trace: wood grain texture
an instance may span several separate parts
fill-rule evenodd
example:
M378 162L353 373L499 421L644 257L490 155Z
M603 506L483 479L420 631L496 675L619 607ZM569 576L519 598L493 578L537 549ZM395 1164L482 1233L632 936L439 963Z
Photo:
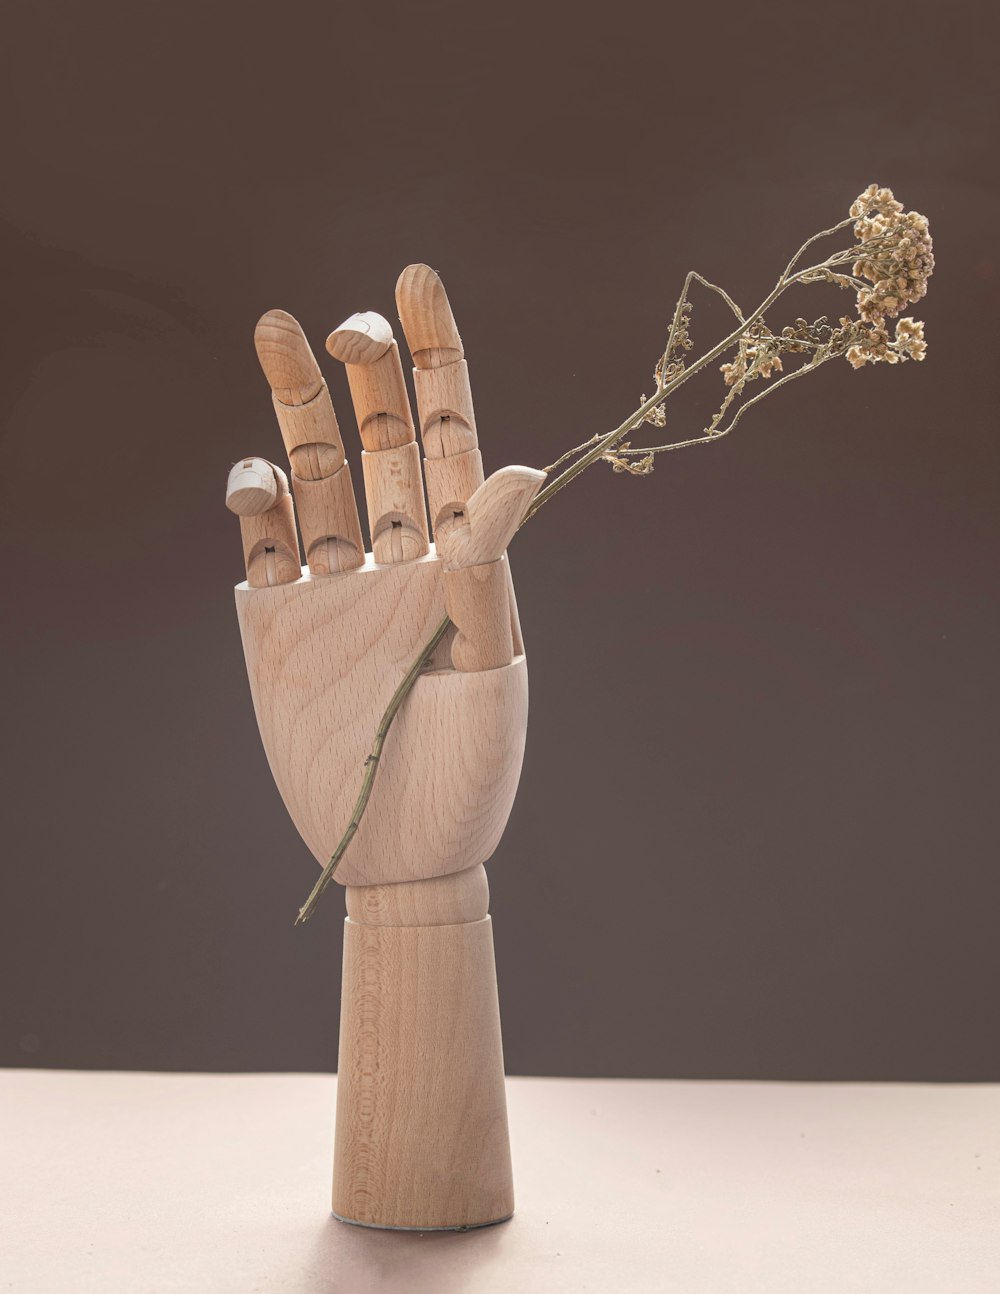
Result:
M468 867L464 872L451 872L449 876L433 876L421 881L399 881L394 885L348 885L344 892L347 899L347 916L363 925L456 925L466 921L481 921L489 911L489 882L486 878L486 869L481 862L478 867Z
M513 639L505 561L501 558L493 562L445 571L446 609L456 628L451 647L451 658L455 669L463 671L491 670L507 665L513 658Z
M308 567L314 575L326 575L355 569L364 562L365 550L349 467L345 462L334 474L318 480L303 479L293 473L292 482Z
M285 448L295 473L310 479L318 479L318 475L330 475L344 463L345 455L341 434L326 384L308 404L288 405L273 397L273 405ZM311 445L325 446L326 455L322 469L317 476L309 456L300 451Z
M446 925L479 920L488 915L489 889L485 868L482 864L460 872L418 881L366 886L346 886L347 917L366 925Z
M329 335L326 346L329 353L347 365L371 365L388 351L393 343L392 329L388 321L375 311L354 313Z
M428 553L429 537L418 449L398 349L387 321L374 312L352 316L326 340L329 352L344 361L363 448L362 461L373 556L378 563L408 562Z
M397 347L394 341L385 354L371 364L349 364L345 366L361 439L365 450L372 452L399 447L415 440L414 427Z
M467 363L463 359L442 368L426 369L417 368L413 370L415 392L424 453L429 458L439 458L465 452L478 446L478 438Z
M509 554L505 554L505 560L508 588L508 599L511 622L513 649L515 655L522 655L525 651L524 642L515 592Z
M238 461L231 470L227 482L226 507L238 516L258 515L271 509L277 503L279 492L287 493L287 477L281 487L277 469L265 459L251 456Z
M325 864L349 819L376 725L392 693L444 613L443 567L432 550L427 557L399 566L377 566L369 557L355 572L318 580L307 573L293 583L263 590L237 585L236 600L252 696L263 743L278 789L299 832L319 863ZM445 670L424 675L416 684L389 732L368 810L336 877L342 884L363 885L397 882L465 870L489 859L499 841L516 792L525 741L528 696L526 664L522 655L505 667L474 674Z
M449 530L447 537L437 545L448 568L467 567L495 561L503 554L545 479L545 471L513 465L496 471L467 501L461 521Z
M418 263L407 266L400 275L396 287L396 303L414 364L419 368L437 368L464 358L464 349L447 295L439 275L427 265Z
M362 453L362 463L372 542L372 553L376 562L385 564L416 559L429 552L429 540L421 474L419 450L415 440L398 448Z
M246 458L238 462L231 471L227 483L227 506L240 517L241 537L248 585L255 588L286 584L299 578L301 560L293 506L286 475L277 467L260 458Z
M364 548L358 512L339 427L326 384L301 326L287 311L270 310L261 317L255 329L255 345L260 363L271 387L273 405L292 470L292 481L308 566L317 575L352 569L364 560Z
M387 321L375 312L354 315L327 338L327 350L344 362L364 451L362 461L373 556L379 564L411 561L428 553L429 537L418 449L398 349Z
M301 327L295 318L286 311L276 309L265 312L256 325L254 339L259 361L276 399L286 405L307 404L317 395L323 383L321 371Z
M463 515L455 514L451 525L437 544L448 568L445 578L446 608L456 630L451 646L451 659L456 669L467 671L494 669L510 663L514 653L514 624L518 622L509 574L503 557L507 546L546 476L544 472L512 465L493 474L467 501Z
M401 321L414 364L414 380L421 437L428 466L428 494L432 494L429 463L479 451L468 369L464 359L464 350L447 295L439 276L425 264L413 264L404 269L397 282L396 297ZM465 472L455 473L454 484L464 483L467 492L458 496L463 503L483 482L481 459L478 478L472 468L477 460L468 458ZM440 495L431 498L432 523L437 516Z
M509 1218L514 1206L491 918L457 924L402 926L345 921L343 987L332 1208L339 1218L373 1226L428 1229L479 1226Z
M344 363L361 438L365 449L372 452L401 446L415 439L414 427L398 349L389 322L373 311L363 315L355 315L330 334L326 343L329 353Z
M482 457L478 448L463 453L436 459L424 458L424 469L432 535L436 541L441 540L455 523L463 519L465 504L468 499L484 481Z
M397 308L415 366L414 376L421 436L425 454L424 466L431 535L436 542L445 541L452 528L464 521L464 504L484 482L468 369L464 361L464 349L451 306L439 274L423 263L408 265L399 276L396 291ZM514 589L507 566L509 613L514 654L523 653L523 639Z
M237 587L236 599L255 711L271 770L293 821L319 863L324 864L349 822L377 722L394 690L447 608L455 621L448 664L419 678L388 733L367 810L336 875L347 891L333 1210L341 1218L372 1226L428 1229L479 1226L509 1217L513 1206L500 1025L485 863L501 837L519 780L527 720L527 676L524 655L514 656L512 593L504 550L544 474L508 468L484 486L467 367L443 286L428 267L411 267L399 280L401 310L418 370L418 405L435 520L448 566L430 548L416 440L398 354L387 323L375 314L354 316L328 339L329 351L345 363L365 452L362 461L374 550L364 561L354 497L332 406L302 333L292 318L273 311L258 326L258 346L288 450L310 571L277 588ZM239 496L249 509L263 506L259 471Z

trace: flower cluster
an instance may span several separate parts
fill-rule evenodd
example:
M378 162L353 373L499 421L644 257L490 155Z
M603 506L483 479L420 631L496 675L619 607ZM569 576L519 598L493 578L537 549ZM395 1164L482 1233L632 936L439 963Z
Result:
M855 277L866 279L873 285L858 292L858 309L860 317L867 323L880 326L885 318L895 318L908 305L920 300L926 293L928 280L935 266L927 218L916 212L905 212L890 190L873 184L852 203L849 214L855 221L854 232L862 245L852 271Z
M923 336L923 323L907 316L896 323L894 340L890 340L884 325L860 326L850 320L842 320L842 325L853 326L855 341L845 351L848 362L857 370L867 363L884 362L895 363L908 359L923 361L927 348Z
M922 323L909 317L898 319L893 337L886 320L897 317L905 306L924 297L934 265L928 219L916 212L905 212L890 190L873 184L853 202L849 212L860 245L850 276L835 269L851 257L842 251L800 276L801 283L824 281L857 290L858 318L842 317L835 328L824 317L811 325L801 318L775 336L760 319L740 338L735 359L720 366L726 386L733 389L724 406L748 381L782 371L782 353L809 353L808 367L842 355L856 369L878 362L895 364L908 359L922 361L927 350Z

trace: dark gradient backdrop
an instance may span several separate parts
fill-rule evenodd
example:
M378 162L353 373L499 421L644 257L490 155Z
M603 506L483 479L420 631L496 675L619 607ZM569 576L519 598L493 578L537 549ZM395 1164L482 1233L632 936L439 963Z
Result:
M836 221L872 179L931 217L939 268L926 302L928 362L853 373L844 362L784 391L717 447L671 455L647 481L594 470L520 535L512 555L531 660L532 715L522 791L490 870L510 1073L868 1079L998 1079L997 506L996 372L998 284L993 5L761 6L159 3L59 2L6 5L5 296L3 506L6 585L2 1062L36 1066L310 1070L335 1066L343 896L336 891L306 929L291 924L316 871L273 790L251 712L230 589L241 573L237 523L222 507L226 470L244 452L277 455L280 441L250 339L256 317L272 305L293 311L321 351L325 333L357 308L393 313L392 284L405 263L424 259L443 272L468 349L487 466L546 463L568 445L617 424L645 389L683 273L695 266L747 304L759 299L803 237ZM677 431L700 428L722 389L712 377L678 405ZM840 313L847 298L815 287L789 303L789 314ZM705 345L727 322L720 307L698 298L693 333ZM344 375L324 365L356 456Z

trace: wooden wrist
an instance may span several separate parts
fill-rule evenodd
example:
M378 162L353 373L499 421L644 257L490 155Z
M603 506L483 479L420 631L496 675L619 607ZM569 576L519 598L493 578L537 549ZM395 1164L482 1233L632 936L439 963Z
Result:
M480 920L488 916L489 898L488 882L484 866L480 865L457 873L407 882L364 886L345 886L347 914L350 921L369 926L430 926L460 924Z
M333 1212L343 1220L376 1227L448 1230L486 1225L510 1217L513 1202L500 1025L488 888L482 865L448 876L393 885L347 887L333 1200Z

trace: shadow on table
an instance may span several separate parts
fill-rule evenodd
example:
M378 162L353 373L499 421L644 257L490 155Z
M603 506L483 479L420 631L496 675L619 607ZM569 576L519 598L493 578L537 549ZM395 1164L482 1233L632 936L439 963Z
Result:
M412 1294L455 1294L475 1287L472 1282L477 1273L498 1260L517 1220L463 1232L417 1232L382 1230L345 1224L331 1216L320 1232L302 1284L294 1288L302 1294L338 1294L342 1291L354 1294L390 1294L397 1290Z

